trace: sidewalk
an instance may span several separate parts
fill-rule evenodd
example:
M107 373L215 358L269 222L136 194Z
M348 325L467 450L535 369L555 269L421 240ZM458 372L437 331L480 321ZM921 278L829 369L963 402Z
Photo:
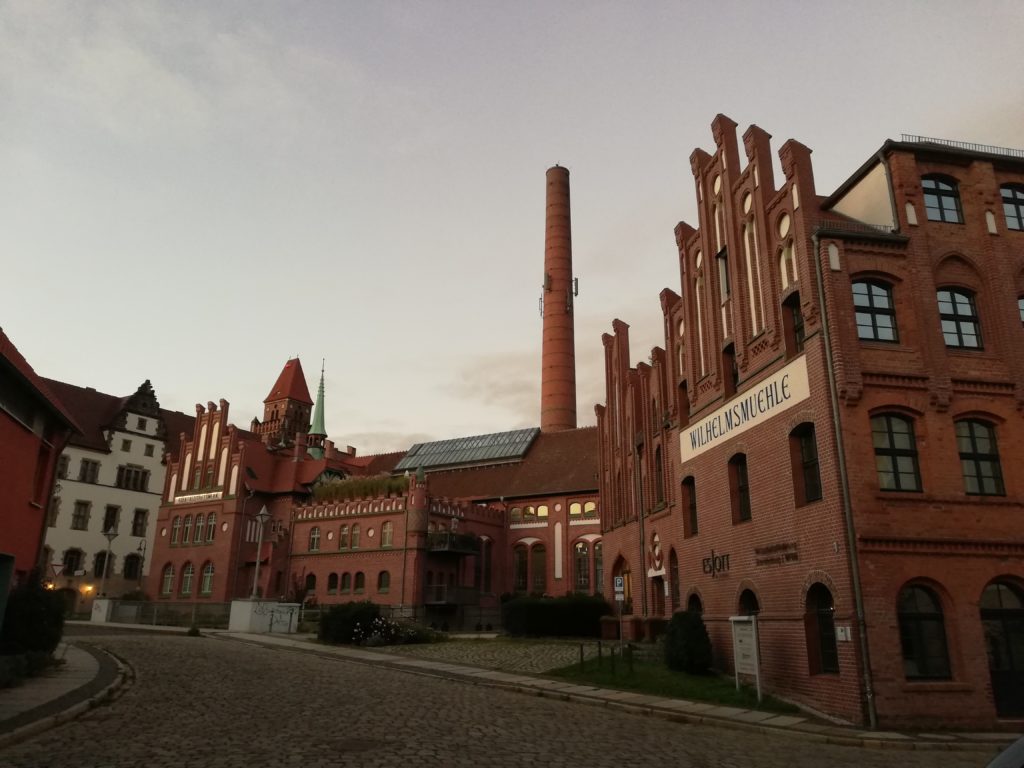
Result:
M1020 737L1018 733L917 733L873 731L821 723L799 716L778 714L588 686L457 663L413 657L355 647L320 645L307 636L232 633L222 630L203 630L203 634L218 640L249 643L282 650L303 653L503 689L533 695L647 715L675 722L700 724L765 733L786 734L800 739L840 745L900 750L967 750L995 754ZM82 645L62 644L56 655L66 663L46 675L26 681L18 687L0 690L0 748L75 718L113 696L133 674L112 656ZM182 633L182 627L156 628L125 624L92 625L117 630Z

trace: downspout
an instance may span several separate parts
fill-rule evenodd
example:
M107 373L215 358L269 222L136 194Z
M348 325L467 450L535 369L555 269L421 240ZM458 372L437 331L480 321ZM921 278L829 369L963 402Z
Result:
M643 498L641 480L640 453L643 442L642 437L635 441L634 454L635 500L638 520L639 542L639 559L637 565L638 569L639 582L641 589L641 619L646 619L648 614L647 605L647 578L644 566L645 528L644 521Z
M825 300L823 273L820 259L819 234L816 229L812 234L812 247L819 301L821 306L822 330L825 350L827 375L831 402L834 436L836 444L845 527L852 585L853 589L863 672L863 682L869 722L869 727L873 730L877 728L877 715L875 703L862 588L849 482L842 428L839 412L839 399L834 367L828 312Z

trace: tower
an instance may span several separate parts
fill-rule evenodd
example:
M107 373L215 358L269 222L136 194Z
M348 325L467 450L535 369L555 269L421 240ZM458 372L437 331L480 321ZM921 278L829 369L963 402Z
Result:
M324 457L324 446L327 434L325 426L324 407L325 386L324 381L324 366L322 362L322 367L316 402L314 408L311 424L308 436L308 452L313 458L320 459Z
M571 228L570 221L569 171L559 166L554 166L546 172L546 208L543 295L541 300L543 323L541 397L541 431L551 432L577 428L573 304L578 285L572 274Z
M278 378L264 402L264 417L262 423L254 418L250 429L260 437L265 444L289 444L293 442L297 432L306 432L310 423L310 412L313 404L299 358L288 359Z

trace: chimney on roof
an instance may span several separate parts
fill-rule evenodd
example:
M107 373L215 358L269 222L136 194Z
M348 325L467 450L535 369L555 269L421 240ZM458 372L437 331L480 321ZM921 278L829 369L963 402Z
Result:
M577 286L572 273L569 179L569 170L556 165L546 172L546 202L545 247L542 304L543 327L541 401L541 432L551 432L577 428L573 305Z
M346 447L345 451L349 456L354 457L356 456L356 447L350 445Z

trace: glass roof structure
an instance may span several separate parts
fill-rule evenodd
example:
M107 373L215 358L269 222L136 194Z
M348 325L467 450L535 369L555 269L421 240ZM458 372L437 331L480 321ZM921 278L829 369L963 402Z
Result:
M426 470L440 468L510 462L518 460L524 456L540 430L536 427L518 430L415 444L394 468L393 472L414 471L421 467Z

